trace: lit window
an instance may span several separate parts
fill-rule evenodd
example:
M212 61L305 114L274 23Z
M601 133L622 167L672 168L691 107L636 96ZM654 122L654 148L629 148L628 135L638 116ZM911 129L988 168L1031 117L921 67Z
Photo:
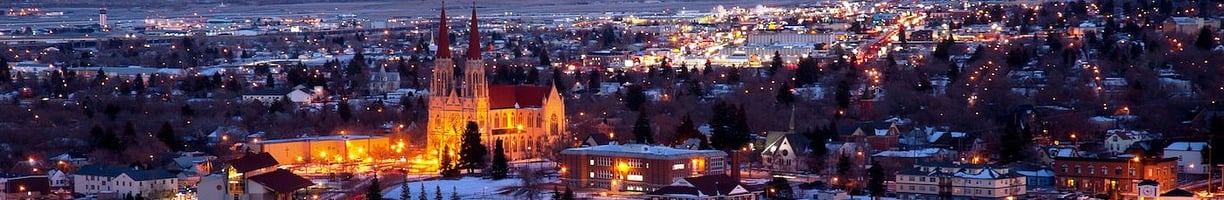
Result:
M643 180L643 176L641 175L628 175L627 178L627 180L634 181L641 181Z
M674 164L673 166L673 170L680 170L685 168L685 165L683 164Z

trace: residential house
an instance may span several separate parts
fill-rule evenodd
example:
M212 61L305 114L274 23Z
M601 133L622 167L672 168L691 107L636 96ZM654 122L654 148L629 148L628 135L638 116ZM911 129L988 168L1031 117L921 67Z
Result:
M1112 129L1107 131L1104 143L1106 148L1106 152L1116 154L1122 154L1136 142L1148 140L1152 138L1152 135L1146 131L1131 130L1125 129Z
M915 165L921 163L926 163L950 160L954 160L957 156L956 151L940 148L922 148L924 149L902 150L892 150L884 151L871 155L871 160L879 164L885 169L897 170L911 168ZM888 178L892 176L892 174L887 174ZM962 162L974 161L972 160L966 160ZM979 163L983 161L978 160Z
M892 149L899 146L900 130L897 123L893 122L863 122L847 126L839 127L840 134L843 138L843 141L854 142L862 142L867 144L870 152L877 152Z
M672 185L662 187L645 195L643 199L652 200L756 200L760 198L762 191L755 191L751 190L739 181L727 175L721 174L717 174L677 179Z
M319 102L326 99L326 95L322 87L318 86L312 88L308 88L302 85L298 85L291 89L271 89L254 91L243 94L240 99L246 102L252 102L256 101L268 104L280 101L284 98L287 98L291 102L299 104L309 104Z
M265 152L263 153L248 153L237 159L228 161L223 174L212 174L201 179L198 194L201 199L226 199L249 200L284 200L299 199L306 197L300 191L314 184L310 181L287 170L275 168L280 164L272 155Z
M373 94L383 94L395 91L400 88L400 84L401 78L399 73L394 71L390 72L386 70L389 67L376 67L379 71L370 72L370 77L368 85L369 90Z
M57 166L67 167L70 166L74 168L90 164L89 157L82 153L68 152L70 153L64 153L50 158L51 161L55 162Z
M810 143L807 137L797 133L787 132L771 132L767 137L767 141L760 155L765 169L776 172L798 173L809 170L807 165L806 158L807 154L812 151L808 147Z
M201 152L181 152L178 157L169 160L164 164L165 168L172 172L175 172L180 179L180 182L186 185L194 185L199 182L200 178L209 173L212 169L212 161L216 159L216 156L206 155Z
M1206 150L1209 145L1205 142L1174 142L1164 148L1164 152L1163 154L1165 158L1177 158L1177 168L1178 173L1189 174L1208 174L1208 167L1203 165L1204 161L1204 150Z
M245 142L247 137L250 133L246 129L239 126L219 126L207 135L208 140L210 144L222 143L239 142Z
M1209 27L1209 28L1213 26L1212 20L1205 19L1201 18L1189 17L1171 17L1163 22L1162 27L1166 34L1176 34L1197 35L1203 27Z
M919 164L912 168L900 172L896 175L895 184L895 190L902 199L995 199L999 200L1008 199L1015 199L1026 194L1027 190L1025 176L1016 173L1004 166L968 164L941 162Z
M56 169L51 169L53 170L48 170L46 175L48 179L51 189L53 193L62 194L72 194L72 178L70 174L62 170Z
M1054 179L1055 175L1054 171L1044 164L1036 163L1027 163L1012 164L1010 167L1014 171L1019 174L1025 176L1026 182L1026 186L1030 191L1039 190L1054 190Z
M163 169L143 169L132 167L105 165L88 165L83 167L73 175L73 193L97 195L101 198L118 198L129 194L158 199L172 198L178 190L178 180L176 176Z

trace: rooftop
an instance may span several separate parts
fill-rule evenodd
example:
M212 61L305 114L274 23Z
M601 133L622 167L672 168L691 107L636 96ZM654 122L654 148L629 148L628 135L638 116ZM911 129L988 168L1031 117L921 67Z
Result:
M727 154L721 151L715 150L698 150L680 149L663 146L659 146L639 144L610 144L608 145L603 145L587 147L572 148L561 151L561 155L595 155L625 157L650 158L662 159L671 158L678 156L696 155L705 156L726 156Z

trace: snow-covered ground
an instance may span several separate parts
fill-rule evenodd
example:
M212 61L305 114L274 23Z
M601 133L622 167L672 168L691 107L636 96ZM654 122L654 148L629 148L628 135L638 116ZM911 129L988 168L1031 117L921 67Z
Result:
M465 177L458 180L435 180L419 182L409 182L409 188L413 199L419 198L420 192L422 185L425 189L427 197L432 199L436 193L435 189L440 187L442 191L442 196L447 199L451 196L452 191L456 191L462 199L516 199L516 197L509 195L497 194L505 188L519 186L522 179L510 178L500 180L484 179L476 177ZM389 191L385 192L383 196L389 198L398 199L402 191L400 187L394 186ZM540 198L545 198L550 197L551 190L542 190ZM546 179L542 181L546 183L555 181L555 179Z

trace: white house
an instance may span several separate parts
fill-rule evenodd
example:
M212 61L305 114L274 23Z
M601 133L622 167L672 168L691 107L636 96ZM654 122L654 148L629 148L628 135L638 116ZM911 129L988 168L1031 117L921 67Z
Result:
M1175 142L1164 148L1164 158L1178 158L1178 172L1188 174L1207 174L1207 167L1201 166L1204 162L1203 157L1203 151L1207 148L1208 144L1205 142Z
M288 90L262 90L250 92L242 95L241 100L245 102L251 102L258 101L267 104L280 101L284 98L288 97L290 102L301 104L308 104L313 103L326 97L326 96L322 87L317 86L313 88L309 88L300 85Z
M81 168L73 177L73 192L83 194L94 194L102 196L121 197L128 194L137 195L154 199L167 199L172 197L177 193L178 181L177 177L173 174L163 169L140 169L127 167L106 165L89 165Z
M53 192L71 192L72 186L72 180L70 175L63 171L57 169L47 170L47 175L50 186Z
M772 132L768 135L765 148L761 153L763 163L766 169L773 171L787 172L796 173L808 169L805 161L808 150L809 139L800 134L785 132Z
M1105 142L1104 141L1107 152L1117 154L1121 154L1133 144L1136 142L1147 140L1151 138L1150 134L1146 131L1119 129L1112 129L1107 131Z
M942 198L946 195L950 195L952 199L1013 199L1017 197L1022 197L1027 193L1026 177L1011 171L1007 167L997 166L951 163L925 163L911 169L903 170L897 174L895 190L901 199L931 199Z

